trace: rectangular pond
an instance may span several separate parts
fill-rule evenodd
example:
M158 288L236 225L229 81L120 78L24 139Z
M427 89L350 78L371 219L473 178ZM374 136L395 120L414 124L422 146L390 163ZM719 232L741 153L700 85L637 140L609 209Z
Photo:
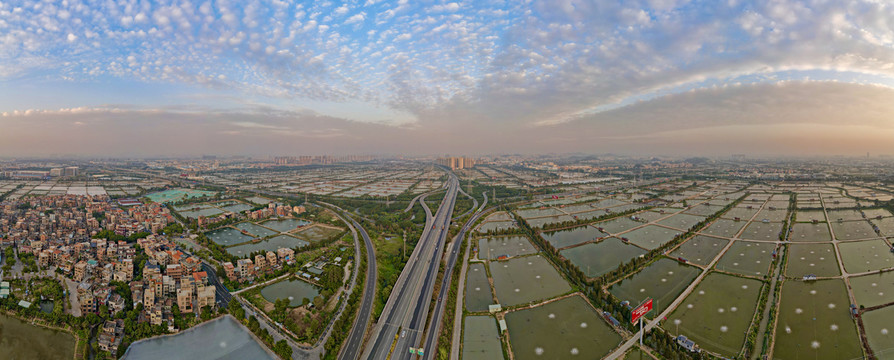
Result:
M757 280L743 278L714 272L707 275L674 311L663 324L663 328L676 335L685 335L705 349L730 358L736 357L745 344L746 333L754 315L763 283Z
M575 228L551 232L545 232L540 235L555 248L559 249L604 237L609 235L591 226L584 226Z
M227 227L205 233L206 236L219 245L227 246L239 244L254 239L254 237L247 235L236 229Z
M595 277L603 275L615 269L620 265L627 262L636 257L645 254L646 251L638 247L626 244L616 238L608 238L597 243L591 243L559 251L561 255L572 262L576 266L588 277Z
M509 306L527 303L537 300L541 300L556 296L568 291L572 288L560 275L545 258L538 255L527 257L511 259L507 261L490 262L490 270L498 300L503 306Z
M248 255L253 252L261 250L266 251L275 251L280 248L287 248L291 249L303 247L309 244L309 242L287 235L281 235L256 243L249 243L227 248L226 251L231 254L238 257L243 257Z
M274 230L281 232L287 232L295 229L301 226L305 226L310 224L310 222L304 220L288 218L289 219L285 219L271 220L261 223L261 225Z
M849 359L862 358L862 348L855 324L849 313L849 302L844 282L840 280L821 280L812 282L787 281L783 284L773 350L773 358L786 360L804 358L827 359Z
M193 198L213 195L215 192L208 191L189 189L171 189L146 195L146 197L155 202L160 202L179 201Z
M698 235L688 240L672 252L670 256L677 258L683 258L687 261L699 265L706 266L721 252L724 247L728 244L729 240L711 237L702 235Z
M490 316L468 316L464 319L463 330L463 339L462 358L465 360L480 360L503 359L503 353L496 320Z
M536 253L536 249L526 237L520 236L502 236L504 237L484 238L478 240L479 248L479 258L495 260L503 256L512 257Z
M277 232L258 225L253 223L247 222L241 222L243 223L236 224L235 227L241 230L244 230L251 234L255 235L257 237L261 238L277 234Z
M621 342L622 337L612 330L590 304L580 296L572 296L567 298L549 303L538 307L507 313L506 320L513 357L520 360L533 359L599 359L604 357Z
M309 283L295 279L287 281L280 281L265 287L261 290L261 295L269 302L274 303L278 299L288 298L290 302L289 306L295 307L302 305L304 298L311 302L319 293L319 289L315 286Z
M466 309L470 312L482 312L488 310L488 306L494 303L490 285L486 273L485 266L481 263L473 263L469 265L464 293Z
M653 306L656 311L650 313L650 317L663 311L696 278L701 271L696 267L682 264L674 260L666 258L661 258L636 274L615 284L608 289L611 294L622 301L629 301L635 307L647 298L654 298Z

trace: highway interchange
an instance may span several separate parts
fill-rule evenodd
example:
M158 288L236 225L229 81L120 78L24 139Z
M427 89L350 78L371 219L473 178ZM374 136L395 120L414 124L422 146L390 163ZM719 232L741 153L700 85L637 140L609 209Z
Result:
M426 328L426 323L446 241L453 219L453 212L457 194L462 191L457 176L445 168L449 176L446 193L434 216L425 202L425 197L437 191L420 194L410 204L410 208L418 200L426 213L426 222L422 236L395 284L378 322L366 339L374 301L377 272L373 246L367 232L357 221L350 217L349 212L330 204L323 204L338 211L343 220L361 235L368 255L367 272L361 304L350 333L337 359L410 359L416 357L410 349L425 349L423 359L432 359L436 351L438 330L445 310L445 298L449 288L453 269L458 256L459 244L452 245L445 269L445 278L439 289L438 297L431 320ZM209 274L211 281L217 288L217 301L225 305L233 296L215 276L210 263L202 266ZM293 357L298 359L319 358L323 341L318 342L313 349L307 349L289 341L294 351ZM461 239L482 212L477 212L463 227L456 238ZM290 194L271 191L255 190L258 194L281 197L294 197ZM462 192L474 201L473 209L483 209L487 201L479 208L476 199ZM292 340L276 331L271 331L276 337ZM270 326L271 330L277 330L272 324L261 324ZM327 329L325 339L331 329Z
M438 273L443 246L449 230L459 182L451 172L447 192L432 220L428 222L418 243L397 281L363 353L362 359L407 359L411 357L410 348L418 348L423 332L429 309L431 296ZM426 212L430 213L426 205Z

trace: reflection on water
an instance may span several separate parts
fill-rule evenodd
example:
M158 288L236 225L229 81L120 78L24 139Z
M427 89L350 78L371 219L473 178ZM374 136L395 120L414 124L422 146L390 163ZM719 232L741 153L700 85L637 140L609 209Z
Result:
M225 316L200 325L176 335L150 339L136 342L129 347L124 358L130 360L153 359L179 359L200 360L223 359L276 359L269 352L250 335L249 330L240 325L232 316Z
M69 360L74 357L75 345L75 337L66 332L39 327L5 315L0 314L0 359L33 360L46 360L60 359Z

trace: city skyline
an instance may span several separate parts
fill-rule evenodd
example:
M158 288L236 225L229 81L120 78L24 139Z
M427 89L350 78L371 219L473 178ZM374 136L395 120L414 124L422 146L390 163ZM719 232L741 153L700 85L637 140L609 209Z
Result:
M719 4L693 1L536 1L525 3L450 1L419 2L370 1L341 3L215 2L160 4L145 2L96 3L75 1L53 4L25 1L0 5L5 35L0 44L0 153L12 156L77 155L171 156L204 154L371 153L435 154L440 153L549 153L708 154L725 153L817 155L885 153L894 131L890 118L894 113L894 34L888 22L891 6L882 2L727 1Z

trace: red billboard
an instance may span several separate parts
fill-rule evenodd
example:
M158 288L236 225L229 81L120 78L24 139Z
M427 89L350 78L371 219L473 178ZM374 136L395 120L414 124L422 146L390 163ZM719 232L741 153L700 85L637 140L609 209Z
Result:
M653 302L651 297L644 302L632 311L631 316L631 323L635 323L642 317L647 313L652 310L652 304Z

